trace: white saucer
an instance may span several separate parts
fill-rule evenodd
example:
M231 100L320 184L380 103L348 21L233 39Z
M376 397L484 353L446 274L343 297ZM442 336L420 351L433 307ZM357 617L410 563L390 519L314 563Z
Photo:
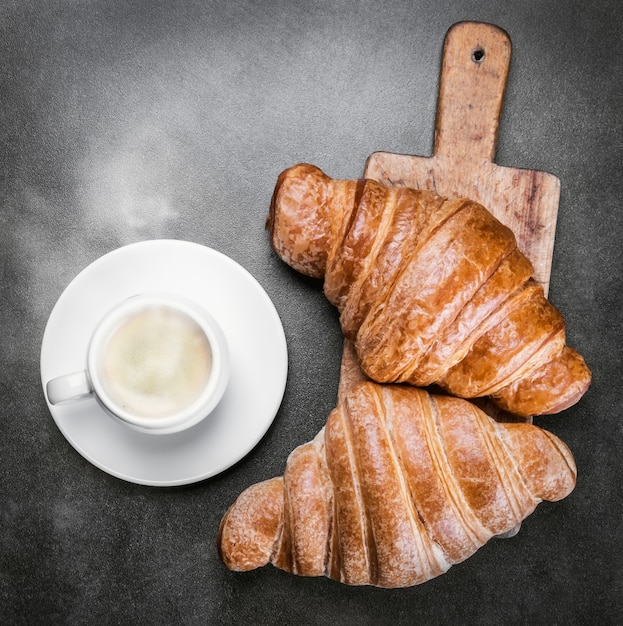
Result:
M69 284L54 307L44 333L41 356L41 376L44 387L50 378L84 368L89 337L99 318L117 301L140 292L169 291L191 298L208 309L220 323L228 340L231 357L231 378L224 396L216 410L198 425L184 432L170 435L154 435L137 432L114 421L91 398L71 405L48 406L57 426L75 449L93 464L109 474L134 483L157 486L170 486L188 484L211 477L233 465L253 449L269 428L280 406L285 389L288 363L285 335L275 307L262 287L244 268L222 253L198 244L173 240L152 240L129 245L108 253L87 267Z

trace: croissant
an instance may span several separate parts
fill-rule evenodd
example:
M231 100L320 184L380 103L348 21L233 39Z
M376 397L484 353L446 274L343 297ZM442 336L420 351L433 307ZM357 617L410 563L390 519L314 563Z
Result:
M576 467L568 447L552 434L528 422L498 423L467 400L446 396L435 396L415 387L362 382L350 389L330 414L324 428L312 441L300 446L289 455L284 475L251 486L241 493L221 521L218 538L219 553L224 564L233 571L247 571L269 564L302 576L325 576L350 585L372 585L382 587L404 587L420 584L447 571L449 567L466 559L493 536L511 531L543 500L555 501L564 498L575 487Z
M343 335L354 342L365 375L378 382L407 383L424 388L434 383L453 395L465 398L490 397L501 409L522 416L557 413L577 402L590 385L591 373L582 357L566 344L563 315L546 299L542 287L532 279L533 266L518 249L514 234L480 205L465 198L447 199L427 190L386 187L372 180L333 180L313 165L299 164L282 172L277 181L267 221L273 249L291 267L311 277L324 278L324 293L339 310Z

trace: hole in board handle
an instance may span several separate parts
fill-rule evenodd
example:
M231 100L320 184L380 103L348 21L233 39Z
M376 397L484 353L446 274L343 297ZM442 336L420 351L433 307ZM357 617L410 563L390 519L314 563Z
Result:
M485 50L481 47L476 47L472 52L472 56L471 54L472 61L478 64L482 63L484 60L486 55L485 54Z

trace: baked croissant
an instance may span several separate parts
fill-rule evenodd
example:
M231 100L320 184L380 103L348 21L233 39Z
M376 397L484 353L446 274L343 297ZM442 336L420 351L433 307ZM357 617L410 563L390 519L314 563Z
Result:
M247 571L269 564L302 576L326 576L346 584L403 587L422 583L445 572L450 566L465 560L492 537L513 530L542 500L559 501L573 490L576 477L575 461L565 444L552 434L529 423L498 423L466 400L448 396L434 396L419 388L363 382L349 390L331 413L325 426L312 441L299 447L288 457L284 475L253 485L239 495L221 521L218 540L219 553L226 566L235 571Z
M582 357L566 345L564 317L545 297L543 290L531 277L534 268L518 249L514 235L481 205L467 199L446 199L430 191L387 187L371 180L333 180L313 165L299 164L282 172L275 187L267 223L274 249L285 262L304 274L324 280L325 295L339 310L343 335L354 342L364 373L376 382L403 382L422 387L435 383L454 395L466 398L490 396L503 410L522 416L556 413L577 402L590 385L591 374Z

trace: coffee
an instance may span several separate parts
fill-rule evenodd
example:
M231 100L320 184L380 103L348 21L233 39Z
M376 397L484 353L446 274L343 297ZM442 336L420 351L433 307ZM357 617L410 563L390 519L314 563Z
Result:
M168 417L184 410L195 402L206 388L212 367L212 354L209 341L200 326L190 317L178 310L164 305L148 307L133 313L123 320L113 329L103 347L99 370L102 385L113 402L124 410L136 416L149 418Z

